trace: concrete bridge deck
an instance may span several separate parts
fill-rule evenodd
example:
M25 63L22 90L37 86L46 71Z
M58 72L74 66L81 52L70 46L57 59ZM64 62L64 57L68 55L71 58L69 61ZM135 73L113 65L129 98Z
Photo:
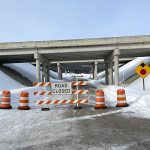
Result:
M43 41L23 42L1 43L0 44L0 61L3 62L19 62L34 61L34 53L38 51L41 54L45 56L51 61L61 61L80 60L99 59L103 59L110 53L115 49L117 48L121 51L120 52L119 58L131 57L146 56L150 55L150 36L148 35L146 36L140 36L118 37L105 38L89 39L83 39L71 40L49 41Z
M44 41L22 42L0 43L0 63L25 62L32 62L36 60L37 71L36 76L37 74L37 81L41 81L39 71L40 65L40 61L47 64L55 62L67 61L90 60L95 60L94 71L94 79L96 79L98 62L96 60L99 59L104 59L105 63L106 73L107 77L106 78L106 83L112 84L112 79L113 63L114 61L115 79L115 84L118 85L119 69L119 58L123 58L143 56L150 56L150 35L143 36L137 36L115 37L106 38L88 39L65 40L51 41ZM60 65L58 62L58 73L60 70ZM61 74L60 77L61 79Z

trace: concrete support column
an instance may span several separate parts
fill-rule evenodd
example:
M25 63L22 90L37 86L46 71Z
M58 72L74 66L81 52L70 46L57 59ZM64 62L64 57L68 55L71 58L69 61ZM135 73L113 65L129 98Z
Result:
M96 61L94 62L93 71L93 79L96 80L97 80L97 75L98 69L97 68L98 62Z
M46 65L43 61L42 64L42 82L43 82L47 81L46 76Z
M109 83L108 82L108 59L106 58L104 59L105 67L105 82L108 86Z
M113 58L111 54L109 58L108 56L108 83L109 85L113 85Z
M40 54L36 53L35 52L34 57L36 60L36 82L41 82L40 69L40 60L39 55Z
M58 61L57 66L58 78L58 79L62 80L62 72L61 65Z
M47 78L47 80L45 81L49 82L50 80L50 64L51 63L47 64L46 68L47 74L46 72Z
M119 60L120 50L119 49L115 49L113 54L114 58L114 68L115 76L114 74L115 81L115 85L118 86L119 84Z

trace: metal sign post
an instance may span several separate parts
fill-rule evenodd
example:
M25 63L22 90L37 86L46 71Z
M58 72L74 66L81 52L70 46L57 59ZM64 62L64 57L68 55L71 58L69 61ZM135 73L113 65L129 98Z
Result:
M143 90L145 90L145 82L143 77Z

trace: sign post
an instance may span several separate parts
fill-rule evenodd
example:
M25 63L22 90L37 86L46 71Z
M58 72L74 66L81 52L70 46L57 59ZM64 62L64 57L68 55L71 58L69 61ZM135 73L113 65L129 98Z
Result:
M135 71L139 76L143 78L143 90L145 90L145 83L144 79L150 72L150 67L143 62L138 66L136 67Z
M143 77L143 90L145 90L145 82Z

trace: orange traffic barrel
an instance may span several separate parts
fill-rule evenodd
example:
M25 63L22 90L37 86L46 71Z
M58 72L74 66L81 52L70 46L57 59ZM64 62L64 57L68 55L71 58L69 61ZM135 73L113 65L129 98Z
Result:
M0 109L11 109L12 107L10 103L11 101L11 92L8 90L4 90L2 93L2 98L0 106Z
M125 91L124 89L118 89L117 92L117 103L116 107L125 107L130 106L127 104Z
M95 92L96 96L96 102L95 109L104 109L108 107L105 106L105 102L104 91L102 90L96 90L96 94Z
M20 94L20 103L18 109L23 110L29 110L30 109L29 104L29 93L25 91L22 91Z

